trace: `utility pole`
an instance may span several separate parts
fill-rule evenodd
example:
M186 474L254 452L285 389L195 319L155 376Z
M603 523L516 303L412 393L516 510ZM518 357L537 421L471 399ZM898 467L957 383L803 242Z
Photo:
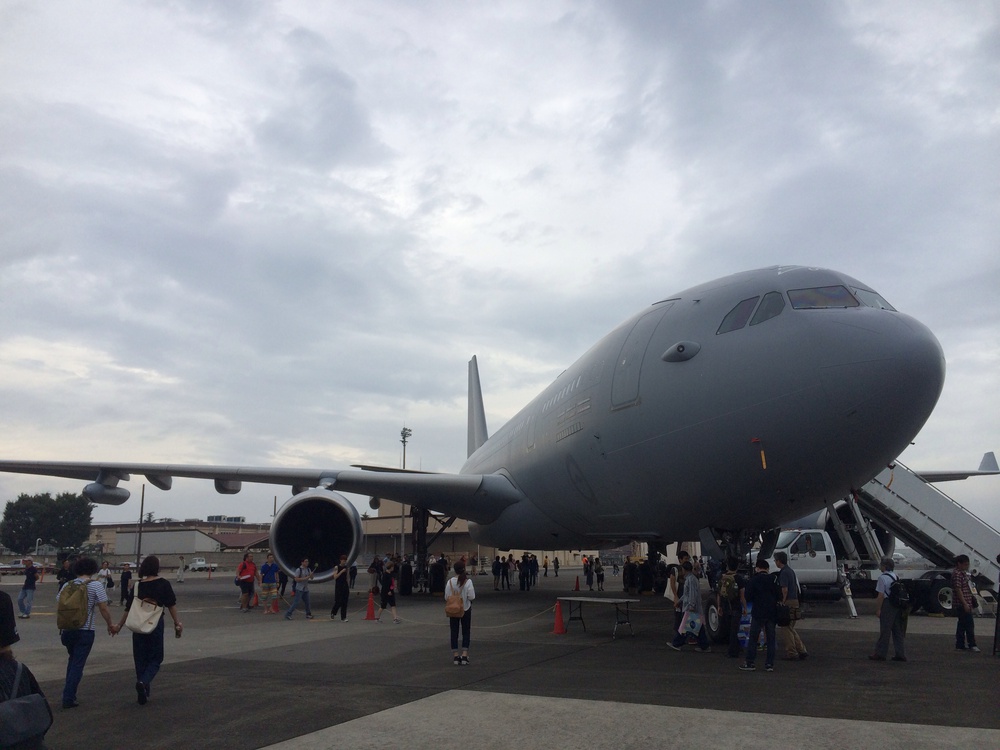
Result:
M402 469L406 469L406 450L408 439L412 434L412 430L404 426L401 431L401 442L403 446L402 461ZM405 543L405 528L406 506L401 503L401 522L400 545L400 555L404 555Z

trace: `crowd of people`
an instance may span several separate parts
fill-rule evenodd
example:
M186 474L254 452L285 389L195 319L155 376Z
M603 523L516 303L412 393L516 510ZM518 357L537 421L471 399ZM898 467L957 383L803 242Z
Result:
M169 581L160 575L160 560L155 556L145 557L134 577L129 564L123 564L118 581L123 612L117 623L111 617L109 591L116 585L108 565L87 557L65 561L58 572L57 621L61 625L60 640L68 655L61 705L66 710L78 706L78 691L96 635L98 617L104 621L108 635L114 637L127 628L131 630L137 702L144 706L152 696L151 685L164 660L164 613L170 615L175 636L180 638L184 629L177 612L177 597ZM767 560L758 557L752 577L742 575L736 558L715 569L714 597L719 611L730 624L726 656L742 659L739 670L755 671L758 652L764 650L764 670L773 671L778 653L777 638L781 635L785 660L802 661L810 656L796 625L801 616L798 581L783 552L774 554L777 571L772 573ZM669 569L668 594L674 602L673 637L667 646L678 651L692 644L698 652L710 653L700 576L704 568L683 549ZM908 600L889 556L881 560L877 583L875 614L879 621L879 635L869 658L874 661L906 661L905 640ZM472 607L476 594L465 558L460 558L442 587L446 601L453 600L448 614L453 664L469 665ZM237 570L241 613L262 605L265 614L276 611L286 582L271 553L259 568L247 552ZM42 694L37 682L23 664L17 671L11 646L19 641L12 600L0 590L0 701L16 694ZM952 575L956 616L955 649L979 653L972 612L976 605L969 579L969 557L958 555ZM375 556L368 568L370 591L380 597L376 623L387 610L396 624L401 622L395 597L410 561L405 558ZM492 564L494 590L508 590L515 575L526 592L537 580L539 568L547 575L550 561L524 552L520 559L496 557ZM334 604L330 617L347 621L350 590L354 585L358 569L342 555L333 572ZM308 587L316 572L305 558L292 573L293 598L286 611L286 620L302 605L307 619L313 618ZM30 558L24 558L24 581L17 600L21 619L29 619L40 574ZM599 558L584 559L584 573L588 586L603 590L605 568ZM137 628L131 617L138 609L156 614L147 627ZM431 565L446 572L449 561L443 556L432 558ZM79 619L63 627L63 618L71 618L77 606ZM739 638L748 618L750 623L743 647ZM556 557L551 564L557 575L560 563ZM887 656L891 642L894 656Z

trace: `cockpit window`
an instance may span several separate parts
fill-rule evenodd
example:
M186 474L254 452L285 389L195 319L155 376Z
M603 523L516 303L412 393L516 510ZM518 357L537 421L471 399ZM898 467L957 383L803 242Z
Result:
M753 297L742 301L733 308L725 317L717 331L717 335L729 332L743 328L749 319L757 302L761 298L757 297Z
M794 309L814 309L859 307L859 302L844 286L837 285L816 288L788 290L788 296Z
M862 304L866 306L878 309L883 309L891 311L896 311L882 296L875 292L863 289L856 288L852 288L852 291Z
M784 304L783 296L778 292L771 292L766 294L756 312L750 322L751 326L756 325L772 318L780 314L784 308Z

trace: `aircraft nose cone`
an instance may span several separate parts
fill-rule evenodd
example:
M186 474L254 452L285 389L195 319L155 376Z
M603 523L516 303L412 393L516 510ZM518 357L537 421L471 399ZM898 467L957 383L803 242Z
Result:
M861 328L865 335L858 336L859 327L853 324L838 363L821 368L821 377L831 403L846 421L854 450L864 450L880 444L892 454L883 456L885 462L891 461L904 449L919 431L935 407L944 384L945 364L941 346L929 329L918 321L903 314L874 310Z

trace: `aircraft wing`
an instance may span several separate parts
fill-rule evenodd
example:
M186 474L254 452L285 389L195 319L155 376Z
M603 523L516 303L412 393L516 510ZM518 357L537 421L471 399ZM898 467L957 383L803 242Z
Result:
M987 452L984 456L978 470L958 471L953 470L933 471L919 471L914 473L926 482L934 482L960 480L968 478L972 476L993 475L1000 474L1000 470L994 452Z
M174 464L16 461L0 461L0 471L76 479L89 482L82 493L94 502L104 504L121 504L129 498L129 491L118 486L120 481L130 481L132 474L145 476L150 483L162 490L170 490L174 477L206 479L214 480L216 491L225 494L236 494L244 482L289 485L297 492L305 488L316 487L383 498L462 518L479 523L491 523L507 507L526 498L505 476L497 474L453 474L359 469L335 470L300 468L218 466Z

